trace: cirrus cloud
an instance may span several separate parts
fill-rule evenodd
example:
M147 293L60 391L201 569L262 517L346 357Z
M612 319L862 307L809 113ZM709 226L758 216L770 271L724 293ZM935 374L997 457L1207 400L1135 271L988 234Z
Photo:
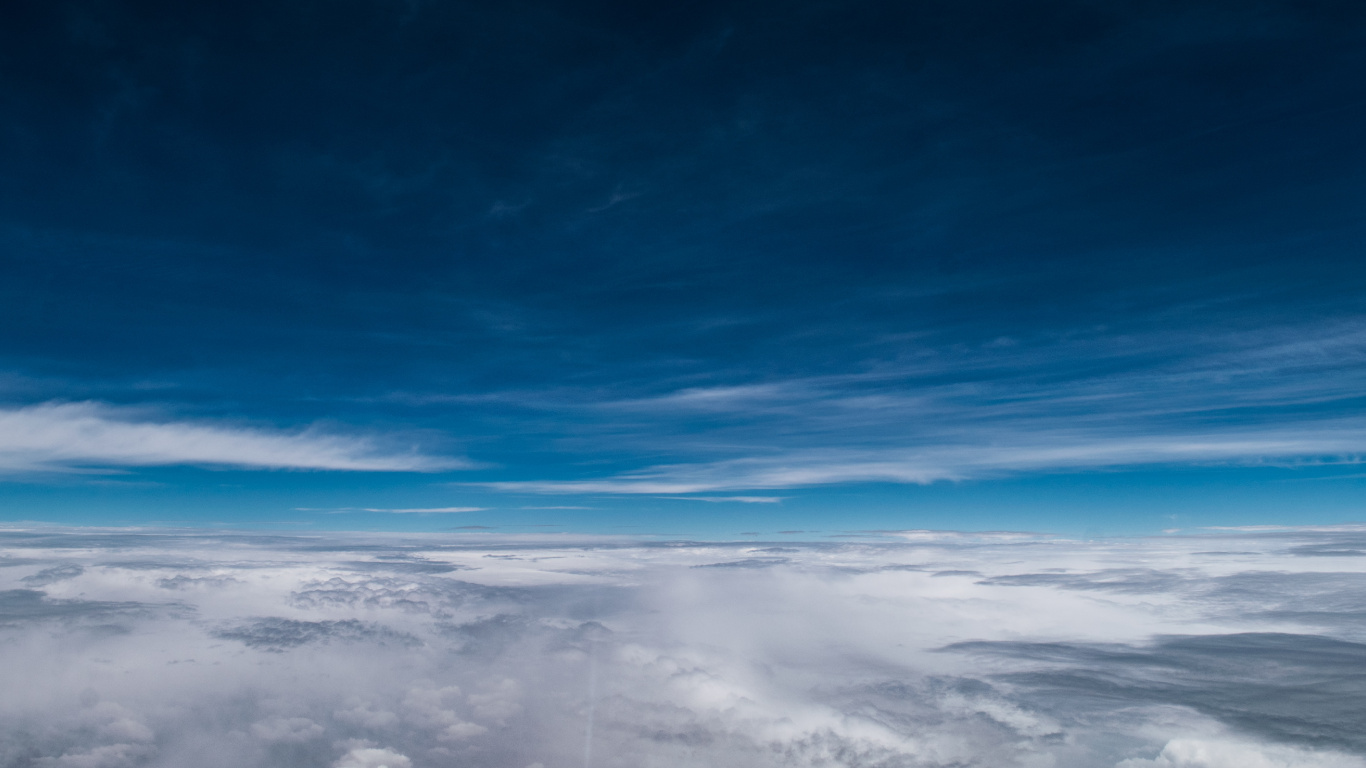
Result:
M471 466L466 460L428 455L416 449L396 449L377 436L330 433L314 427L293 431L273 430L193 421L150 418L145 412L93 402L51 403L0 409L0 473L70 471L145 466L190 465L251 468L371 471L436 471Z

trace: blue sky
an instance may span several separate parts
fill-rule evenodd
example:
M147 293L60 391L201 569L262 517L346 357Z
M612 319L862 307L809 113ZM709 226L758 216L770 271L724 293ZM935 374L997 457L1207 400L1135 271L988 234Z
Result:
M624 3L17 3L0 36L0 512L9 521L427 529L569 530L732 535L748 531L942 527L1118 532L1241 523L1323 523L1359 519L1366 442L1363 208L1366 192L1366 11L1351 2L715 3L656 8Z

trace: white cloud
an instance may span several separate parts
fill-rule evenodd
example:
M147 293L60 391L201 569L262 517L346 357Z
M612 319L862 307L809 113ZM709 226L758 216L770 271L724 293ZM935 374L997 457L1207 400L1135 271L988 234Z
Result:
M1351 422L1311 428L1302 425L1282 430L1148 437L1077 433L1034 434L1026 437L1003 435L996 441L979 445L945 445L915 449L856 450L835 448L791 451L771 456L689 464L664 465L600 479L572 481L508 481L476 484L504 491L556 494L622 494L671 495L759 489L785 489L846 483L877 482L926 484L1032 471L1080 470L1161 464L1287 462L1309 458L1356 463L1358 454L1366 452L1366 424ZM778 497L709 497L715 500L765 499Z
M451 699L459 699L461 693L457 685L441 688L415 688L409 691L404 700L405 713L409 722L434 731L440 741L461 741L488 732L486 727L462 719L454 710L447 707L446 700Z
M1366 327L1358 317L1251 331L1202 329L1197 333L1124 335L1093 329L1000 343L934 345L921 338L915 351L834 374L753 382L725 381L649 393L560 388L537 393L505 393L500 403L573 416L559 422L573 427L562 441L578 454L668 457L637 471L565 482L536 479L488 486L512 492L669 495L875 482L923 484L996 475L1166 464L1233 464L1263 462L1353 462L1366 453L1366 416L1358 395L1366 386Z
M758 503L762 504L781 503L785 497L769 496L664 496L663 499L694 501L716 503Z
M127 708L114 702L99 702L90 711L91 718L101 722L97 730L103 735L124 742L152 742L155 734Z
M334 764L336 768L411 768L412 762L407 756L389 749L366 747L360 747L351 750Z
M25 472L156 465L208 465L262 468L375 471L429 471L466 467L468 462L426 455L416 450L395 450L382 446L374 437L332 434L313 428L291 432L196 422L152 419L140 412L91 402L51 403L0 410L0 472Z

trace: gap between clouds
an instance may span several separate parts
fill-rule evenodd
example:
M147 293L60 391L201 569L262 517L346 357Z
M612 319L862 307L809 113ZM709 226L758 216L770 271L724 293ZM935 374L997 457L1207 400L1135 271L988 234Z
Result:
M0 408L0 473L97 471L117 467L184 465L223 466L260 469L290 469L427 472L471 467L472 463L463 459L428 455L415 448L400 450L389 447L376 436L330 433L313 426L295 432L186 421L149 419L145 411L119 408L95 402L70 403L47 403L15 408Z

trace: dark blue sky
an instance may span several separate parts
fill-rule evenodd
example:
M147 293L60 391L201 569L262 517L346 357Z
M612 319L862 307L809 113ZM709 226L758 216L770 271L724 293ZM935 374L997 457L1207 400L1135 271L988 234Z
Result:
M1176 523L1359 518L1357 456L1366 452L1366 215L1366 7L1354 2L841 2L837 3L61 2L10 2L0 34L0 505L7 520L301 522L332 527L453 525L684 528L934 524L1151 528ZM479 511L398 515L374 510L469 508Z

